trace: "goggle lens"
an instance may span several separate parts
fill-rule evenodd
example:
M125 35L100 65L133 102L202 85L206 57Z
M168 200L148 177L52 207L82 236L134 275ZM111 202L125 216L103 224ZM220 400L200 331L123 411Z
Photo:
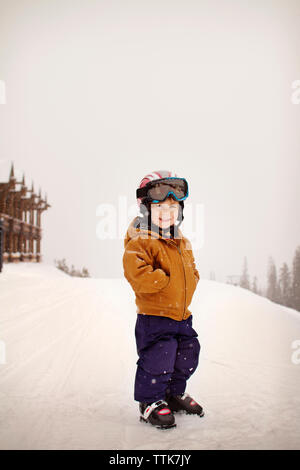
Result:
M158 183L148 191L149 196L153 199L156 200L164 200L168 194L169 192L173 192L176 197L180 199L184 197L186 193L185 189L185 185L183 181L182 180L178 183Z
M150 182L144 187L138 188L136 192L137 198L147 197L154 201L158 202L162 202L167 197L169 193L174 196L177 200L184 200L188 195L188 185L187 181L183 178L171 178L162 179L157 181Z

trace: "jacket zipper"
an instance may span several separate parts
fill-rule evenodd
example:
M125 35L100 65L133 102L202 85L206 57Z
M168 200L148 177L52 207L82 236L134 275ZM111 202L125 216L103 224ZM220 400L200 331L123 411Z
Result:
M186 296L186 278L185 274L184 265L182 258L182 254L179 246L176 244L172 242L171 243L176 246L176 248L179 252L182 264L184 276L184 282L185 280L184 289L184 306L182 320L184 319L185 310Z

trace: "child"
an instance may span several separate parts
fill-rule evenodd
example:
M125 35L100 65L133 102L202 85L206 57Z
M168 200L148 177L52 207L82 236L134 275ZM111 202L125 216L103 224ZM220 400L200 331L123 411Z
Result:
M179 411L204 416L203 408L185 392L187 379L192 375L198 366L200 347L196 332L192 327L192 314L188 308L200 277L196 268L191 245L188 239L184 237L179 226L183 219L184 200L188 197L188 185L186 180L168 171L156 171L144 177L137 191L137 196L142 216L135 217L128 228L124 241L125 249L123 259L124 276L132 286L136 296L137 314L135 333L138 357L134 394L134 399L139 402L140 419L161 428L176 427L173 412Z

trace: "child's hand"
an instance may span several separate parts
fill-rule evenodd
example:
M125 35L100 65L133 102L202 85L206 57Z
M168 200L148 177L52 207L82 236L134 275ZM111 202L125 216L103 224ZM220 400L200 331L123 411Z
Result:
M160 268L154 269L152 263L153 263L153 259L146 249L141 238L134 238L129 241L126 247L123 257L123 261L124 275L136 293L154 293L166 287L169 283L170 279L169 275Z

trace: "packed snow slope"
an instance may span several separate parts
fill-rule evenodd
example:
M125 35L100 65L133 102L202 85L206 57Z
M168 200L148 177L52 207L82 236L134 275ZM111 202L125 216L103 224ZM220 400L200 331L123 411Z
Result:
M126 280L73 278L47 264L22 263L17 265L5 264L0 275L0 449L215 449L300 449L300 365L293 359L293 342L300 339L300 313L278 305L241 288L208 280L200 280L191 307L194 328L198 331L201 348L199 367L189 381L187 391L204 406L205 418L176 414L177 427L165 432L139 421L138 405L133 398L134 379L137 357L134 333L136 310L133 293Z

